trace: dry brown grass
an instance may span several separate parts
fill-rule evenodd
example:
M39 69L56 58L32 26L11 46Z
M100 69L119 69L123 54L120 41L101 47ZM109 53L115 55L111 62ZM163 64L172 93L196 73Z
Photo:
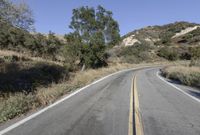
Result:
M16 56L20 58L22 58L22 57L33 61L40 62L46 62L59 65L62 66L63 66L63 63L55 61L52 61L48 59L46 59L39 57L33 57L26 53L21 53L13 51L7 50L0 50L0 56Z
M191 67L187 65L174 65L176 66L171 66L167 67L162 70L163 75L168 78L171 79L179 81L183 84L191 86L200 87L200 67L194 66Z
M165 71L170 73L173 72L180 72L184 74L190 74L195 72L199 72L200 74L200 67L193 67L195 66L192 67L180 65L179 66L177 65L175 66L170 66L166 68L165 67Z

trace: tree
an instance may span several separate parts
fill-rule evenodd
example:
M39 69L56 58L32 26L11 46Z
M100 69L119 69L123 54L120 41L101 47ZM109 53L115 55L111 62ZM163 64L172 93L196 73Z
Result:
M96 68L101 66L106 65L105 58L105 49L106 45L113 45L117 43L120 40L119 29L118 23L112 18L112 12L110 11L106 11L103 7L99 6L98 6L96 10L94 8L90 8L88 6L84 7L81 7L77 9L73 9L73 14L71 23L69 27L73 30L73 33L71 33L66 36L68 45L68 47L66 47L68 51L74 51L75 54L77 54L80 63L78 64L81 66ZM72 46L77 46L75 47L70 47Z
M111 45L116 45L116 43L118 43L120 39L119 29L119 25L118 25L117 21L115 21L112 17L113 15L111 11L106 11L102 6L98 6L97 9L96 17L98 26L99 26L102 31L103 34L105 38L106 43L107 43Z
M33 31L34 29L33 24L34 26L34 21L33 17L32 12L26 3L15 4L13 3L9 0L0 0L0 16L1 20L8 22L14 26L17 27L24 29L24 30Z
M65 35L66 42L67 40L67 44L68 45L64 46L63 54L65 58L65 65L67 69L72 70L76 70L76 65L80 64L80 60L81 60L83 47L81 43L81 40L79 35L75 33L71 33L67 35Z

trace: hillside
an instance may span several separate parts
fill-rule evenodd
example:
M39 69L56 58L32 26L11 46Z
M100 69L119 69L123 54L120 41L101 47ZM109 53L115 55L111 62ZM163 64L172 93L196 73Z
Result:
M169 40L178 38L195 30L200 26L200 24L191 23L185 22L176 22L174 23L173 23L161 26L150 26L137 30L134 31L127 34L122 37L123 41L122 45L123 43L126 47L128 45L126 41L131 38L134 40L138 40L138 43L144 43L144 42L148 44L164 44ZM130 42L129 44L131 44Z
M134 31L127 34L122 37L122 42L117 46L108 51L110 53L111 57L112 60L116 60L117 55L117 59L121 61L125 61L131 63L146 61L151 61L160 60L164 59L171 60L183 59L190 60L192 56L192 50L197 47L200 47L200 24L191 23L187 22L177 22L173 23L161 26L150 26L137 30Z

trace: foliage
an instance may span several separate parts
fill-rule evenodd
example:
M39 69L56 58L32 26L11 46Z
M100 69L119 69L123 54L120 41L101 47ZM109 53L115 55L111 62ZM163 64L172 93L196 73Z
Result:
M14 117L24 113L28 111L29 110L33 109L39 105L36 101L37 99L32 95L25 95L21 93L19 94L14 95L16 96L12 96L12 98L8 98L8 99L2 102L1 101L0 108L0 123L1 123L10 119L14 118Z
M80 64L80 58L81 60L83 47L81 44L81 40L79 35L75 33L70 33L72 34L65 35L65 38L67 42L67 46L66 44L63 51L63 54L65 58L65 64L66 68L70 70L70 71L75 70L76 70L77 67L76 66L79 62Z
M14 92L12 93L19 92L24 92L28 93L33 91L40 86L47 86L51 84L52 83L57 83L67 77L68 77L68 71L66 70L62 67L57 65L45 63L41 63L27 62L23 63L17 62L8 62L6 63L1 63L0 66L0 79L1 77L0 84L0 94L3 93L7 93Z
M200 66L200 47L194 47L190 49L190 50L192 56L190 64L190 66Z
M171 48L167 47L164 47L159 50L157 55L171 61L177 60L179 57L178 52L175 50Z
M30 30L30 31L34 30L33 23L34 25L34 21L33 17L32 12L26 3L15 4L9 0L0 0L0 16L1 20L6 21L4 22L8 22L12 25L21 28L25 30Z
M112 12L110 11L106 11L103 7L99 6L98 6L96 10L94 8L90 8L86 6L87 7L82 7L73 10L73 14L72 19L70 26L70 27L74 32L67 35L65 37L67 41L66 51L65 52L66 60L71 62L70 63L77 61L79 66L86 66L86 68L95 68L106 65L105 56L105 45L114 45L120 40L119 29L118 23L112 18ZM74 57L72 60L69 60L72 56L71 57L73 51Z
M131 63L138 63L142 61L146 61L150 59L151 58L150 56L150 52L149 52L152 48L147 44L135 44L137 45L126 47L125 47L119 52L118 56L123 56L123 60L126 62Z
M56 37L54 33L50 32L49 32L48 36L38 33L36 34L31 34L28 32L19 28L17 28L13 26L7 22L3 21L0 18L0 23L1 27L0 32L0 49L11 50L19 52L28 52L34 56L38 56L51 59L54 60L56 60L56 56L62 47L63 46L63 42Z
M200 59L200 46L196 47L194 47L190 49L192 56L193 59Z

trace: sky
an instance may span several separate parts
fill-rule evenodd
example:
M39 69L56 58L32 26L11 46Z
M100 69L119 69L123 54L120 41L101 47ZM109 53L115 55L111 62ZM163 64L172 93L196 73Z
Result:
M120 34L123 35L127 34L127 33L140 28L153 25L161 25L178 21L185 21L197 23L200 23L200 10L199 6L200 4L200 0L24 0L28 5L32 9L35 21L35 27L37 32L46 33L50 31L59 34L66 34L70 32L69 25L71 20L72 14L72 9L82 6L96 7L101 4L104 8L113 12L113 18L119 23L120 29ZM12 0L15 2L19 2L22 0Z

